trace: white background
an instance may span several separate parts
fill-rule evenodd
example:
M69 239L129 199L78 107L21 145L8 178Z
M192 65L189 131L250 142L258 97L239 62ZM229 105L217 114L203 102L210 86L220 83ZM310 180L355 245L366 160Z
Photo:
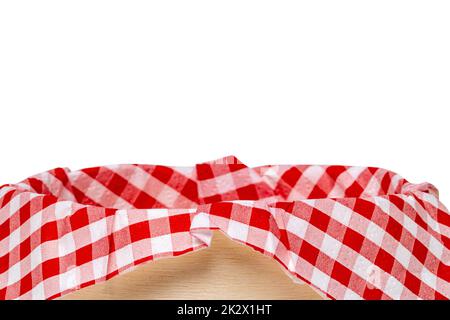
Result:
M412 182L428 181L440 188L442 202L450 204L449 108L450 103L450 1L444 1L229 1L15 1L0 1L0 184L17 182L33 174L56 167L78 168L112 163L136 163L189 165L233 154L249 165L289 163L343 164L379 166L398 172Z

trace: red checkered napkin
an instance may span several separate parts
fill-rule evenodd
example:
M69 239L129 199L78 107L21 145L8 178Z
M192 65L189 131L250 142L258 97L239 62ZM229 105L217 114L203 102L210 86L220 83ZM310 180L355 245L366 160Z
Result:
M194 167L173 167L149 165L119 165L90 168L77 171L59 168L31 177L19 183L0 186L0 299L52 299L84 287L99 283L149 260L182 254L208 246L214 229L219 229L231 238L275 259L291 274L332 299L450 299L450 217L446 208L439 202L437 190L430 184L412 184L393 172L371 167L300 165L272 165L249 168L232 156L211 162L199 164Z

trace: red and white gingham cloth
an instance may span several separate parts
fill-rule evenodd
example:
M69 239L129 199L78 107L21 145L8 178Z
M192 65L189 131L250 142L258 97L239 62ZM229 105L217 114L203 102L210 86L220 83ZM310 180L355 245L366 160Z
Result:
M450 217L446 208L439 202L437 190L430 184L412 184L393 172L371 167L304 165L271 165L249 168L232 156L189 168L152 165L116 165L91 168L75 171L59 168L29 178L20 183L0 186L0 299L52 299L84 287L99 283L149 260L163 257L180 255L210 245L213 229L219 229L231 238L247 245L275 259L291 274L332 299L450 299Z

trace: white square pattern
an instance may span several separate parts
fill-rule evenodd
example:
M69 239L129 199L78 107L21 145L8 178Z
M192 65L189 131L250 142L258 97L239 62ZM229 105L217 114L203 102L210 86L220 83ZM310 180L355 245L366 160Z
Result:
M162 235L164 236L155 237L150 239L151 241L151 248L152 252L154 255L156 254L172 252L173 248L171 235Z
M117 268L119 269L132 263L133 263L134 259L133 255L132 246L128 245L124 247L115 251L116 261Z
M246 224L241 223L233 220L230 220L228 227L228 235L233 238L244 242L247 241L248 235L249 226Z

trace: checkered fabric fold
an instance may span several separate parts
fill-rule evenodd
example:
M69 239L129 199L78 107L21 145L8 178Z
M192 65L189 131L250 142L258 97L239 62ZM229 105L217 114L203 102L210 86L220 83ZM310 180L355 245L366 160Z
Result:
M77 171L59 168L33 176L19 183L0 186L0 299L53 299L78 289L105 281L142 263L158 258L179 255L209 246L213 230L220 230L228 236L274 259L292 275L332 299L450 299L450 216L446 208L439 202L437 189L427 183L413 184L391 171L372 167L309 165L269 165L251 168L231 156L211 162L199 164L194 167L172 167L156 165L118 165L89 168Z

